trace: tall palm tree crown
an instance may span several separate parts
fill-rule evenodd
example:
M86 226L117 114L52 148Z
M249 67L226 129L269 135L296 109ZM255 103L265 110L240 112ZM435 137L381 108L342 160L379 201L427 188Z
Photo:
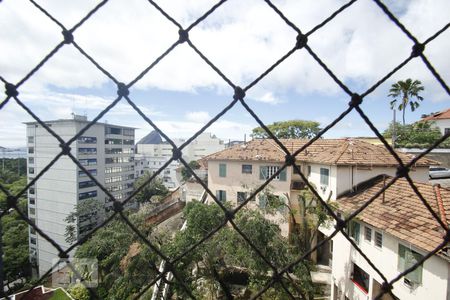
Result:
M403 125L405 125L405 112L408 105L409 104L412 112L413 111L420 106L419 101L423 101L423 97L419 96L420 92L424 90L421 81L408 78L404 81L399 81L391 85L388 96L394 98L390 103L392 109L396 109L398 103L398 110L402 112L403 121ZM415 98L417 100L412 100Z

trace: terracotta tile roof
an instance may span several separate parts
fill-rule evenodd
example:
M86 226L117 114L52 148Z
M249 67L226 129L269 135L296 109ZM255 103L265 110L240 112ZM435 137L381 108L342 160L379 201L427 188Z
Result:
M372 226L390 234L425 251L432 251L442 242L445 231L427 209L408 183L405 179L399 179L359 214L356 218ZM384 182L388 182L393 178L385 175L380 175L358 185L356 191L345 194L341 196L337 199L338 209L343 212L350 213L354 211L360 207L372 197L384 186ZM450 218L450 189L443 188L439 188L441 202L437 197L435 188L429 184L415 182L415 185L437 215L448 225Z
M319 139L312 144L297 156L297 160L307 162L335 165L381 166L398 166L397 162L383 145L378 145L355 139ZM274 141L270 139L255 139L243 145L234 146L208 156L207 160L237 160L268 161L283 162L285 157L284 153ZM300 139L282 139L280 140L291 153L300 148L308 142L308 140ZM415 165L427 166L440 163L429 159L423 158ZM399 152L398 154L404 162L409 162L414 156Z
M423 118L422 121L431 121L441 119L450 119L450 109L448 109L437 113L435 113L430 116Z

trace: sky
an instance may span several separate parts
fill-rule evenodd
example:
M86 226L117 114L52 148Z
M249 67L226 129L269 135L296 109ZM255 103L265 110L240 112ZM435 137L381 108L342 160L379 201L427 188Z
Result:
M245 87L291 49L296 42L296 34L263 0L228 0L188 33L193 44L237 86ZM190 137L232 101L233 89L185 43L175 48L130 89L130 98L150 119L170 137ZM388 18L372 0L360 0L309 37L308 44L327 66L354 92L362 93L409 56L413 44ZM122 82L129 83L178 39L178 29L146 0L110 0L74 32L74 40L107 71ZM348 107L349 98L308 53L303 49L295 52L247 92L245 101L264 123L296 119L317 121L324 128ZM65 45L19 88L19 99L43 120L70 118L72 113L86 115L91 120L116 98L116 86L72 45ZM37 65L62 39L61 29L31 3L24 0L2 0L0 4L0 25L4 30L0 30L0 76L9 82L16 84ZM393 116L387 95L391 84L409 78L420 80L425 88L422 105L414 112L406 111L406 123L417 121L422 115L450 108L450 99L420 59L414 59L365 98L361 107L381 132L387 127ZM450 2L445 0L384 1L388 7L419 41L424 41L450 22ZM335 0L301 1L273 0L275 5L304 32L308 32L346 2ZM20 147L26 144L25 122L34 120L16 102L10 101L0 111L0 147ZM251 115L239 103L206 130L227 141L249 139L252 128L259 126ZM71 28L99 2L91 0L75 1L42 0L36 1L67 28ZM208 0L160 0L155 2L185 28L195 21L217 2ZM450 28L426 46L425 54L446 82L450 84ZM153 130L123 99L101 120L109 123L136 127L136 140ZM324 136L329 138L375 136L356 112L352 112Z

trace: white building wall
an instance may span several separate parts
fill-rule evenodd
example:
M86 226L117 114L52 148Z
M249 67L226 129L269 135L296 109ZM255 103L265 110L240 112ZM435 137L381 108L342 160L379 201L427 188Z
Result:
M338 196L343 193L351 189L353 182L353 186L379 175L384 174L394 177L396 175L397 167L371 167L371 168L351 166L338 166L336 175L338 179L333 187L336 189L333 194L335 195L334 200L336 199L336 195ZM425 183L428 183L429 179L429 167L417 167L412 169L409 174L414 181Z
M92 180L88 177L79 175L80 170L68 156L61 156L55 163L37 182L34 187L34 194L28 193L29 199L29 216L34 219L38 227L60 245L62 249L67 249L70 245L65 241L66 223L64 219L73 211L79 200L79 193L97 191L96 199L103 205L107 205L104 192L97 186L79 188L79 182ZM29 123L27 127L27 146L34 149L33 153L28 153L28 177L30 181L52 161L55 156L61 152L58 141L37 123ZM97 159L95 164L84 167L89 170L95 169L98 173L94 177L102 184L108 187L105 181L105 136L105 124L97 123L90 127L82 136L97 138L96 143L89 144L78 141L71 143L71 152L79 161L83 159ZM52 260L58 257L58 252L52 245L30 228L30 254L36 256L39 267L39 274L44 274L52 265ZM70 139L88 123L84 120L60 120L47 122L53 131L66 141ZM96 153L82 154L79 148L96 148ZM134 169L109 175L123 176L130 174L134 175ZM133 133L126 138L132 139L131 145L125 146L134 148L134 128ZM133 150L131 153L107 156L133 157ZM135 179L129 179L115 184L131 182ZM124 193L131 192L132 188L120 191ZM126 139L124 136L118 135L114 138ZM120 148L124 145L113 145ZM134 167L133 160L130 164ZM99 216L104 213L100 211ZM78 226L87 225L83 223ZM112 194L116 196L117 192Z
M230 161L208 161L208 187L214 194L219 190L226 190L226 200L234 207L238 205L237 200L237 192L246 192L248 197L252 191L261 186L266 180L260 178L260 166L282 166L280 162ZM287 201L286 194L290 195L291 174L291 169L289 166L286 171L286 181L275 179L270 182L267 189L273 194L281 197ZM266 214L267 219L273 221L279 225L283 236L288 236L288 225L286 215L277 212L275 215ZM248 164L252 165L252 174L242 174L242 164ZM255 209L259 207L259 201L258 196L247 204L247 207ZM226 164L226 177L219 177L219 164ZM208 203L212 203L214 200L208 196Z
M361 300L372 299L379 293L375 293L372 280L376 280L379 284L383 282L379 276L345 238L340 232L333 239L332 283L332 298L338 292L334 290L334 284L339 288L341 297L336 299L343 300L345 295L351 300ZM423 266L422 281L420 285L413 289L407 286L402 279L394 284L393 293L402 300L447 299L449 272L449 263L436 255L425 261ZM396 237L380 231L383 235L383 245L381 249L374 245L374 232L376 229L372 227L372 239L370 243L364 239L364 223L360 223L361 225L359 247L389 280L395 278L400 272L397 267L398 265L398 247L399 243L405 246L411 246L407 243L400 242ZM369 292L365 293L350 280L352 269L351 270L352 262L357 264L361 268L370 275ZM427 253L416 248L410 247L415 251L423 255Z
M450 130L450 119L438 119L433 121L436 128L437 126L443 135L445 134L445 130L446 128Z

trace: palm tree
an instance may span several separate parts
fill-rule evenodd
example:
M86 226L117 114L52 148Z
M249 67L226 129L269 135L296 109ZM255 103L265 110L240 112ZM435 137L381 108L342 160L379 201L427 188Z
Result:
M395 110L398 102L400 102L398 106L398 110L402 111L403 121L403 125L405 125L405 114L408 104L410 105L411 111L416 111L414 110L420 106L419 101L422 101L424 99L418 94L425 89L424 88L419 80L413 80L409 78L404 81L399 81L391 85L388 96L394 98L390 103L391 109ZM414 97L417 100L413 100Z

